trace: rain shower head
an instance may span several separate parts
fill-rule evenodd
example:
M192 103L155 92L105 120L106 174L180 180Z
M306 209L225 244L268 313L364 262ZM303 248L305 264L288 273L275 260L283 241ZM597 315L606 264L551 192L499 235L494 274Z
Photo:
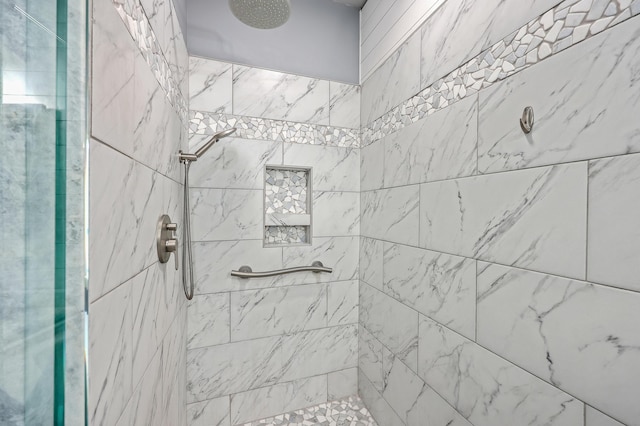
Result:
M213 135L211 139L210 139L201 147L195 152L195 157L200 158L207 150L221 139L226 137L234 133L238 129L234 128L236 127L221 131Z
M260 29L272 29L283 25L289 18L291 10L290 0L229 0L230 9L237 19L249 26Z

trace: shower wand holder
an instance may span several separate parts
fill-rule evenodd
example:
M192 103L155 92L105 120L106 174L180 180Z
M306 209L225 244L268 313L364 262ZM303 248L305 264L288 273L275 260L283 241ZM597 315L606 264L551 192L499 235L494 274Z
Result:
M165 214L160 217L157 227L157 252L160 263L167 263L172 253L174 254L175 264L175 268L177 271L179 267L178 262L178 240L174 233L177 231L177 223L172 223L169 216Z

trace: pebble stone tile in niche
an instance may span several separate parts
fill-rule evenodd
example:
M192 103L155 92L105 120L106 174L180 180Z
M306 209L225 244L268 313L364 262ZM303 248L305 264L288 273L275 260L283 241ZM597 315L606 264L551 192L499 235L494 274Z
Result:
M267 214L277 213L290 214L303 214L307 213L307 171L301 170L267 169L266 171L265 206Z
M245 424L242 426L278 426L282 425L295 426L310 426L314 425L331 426L377 426L361 399L357 395L339 400L325 403L312 407Z
M307 228L306 226L267 226L265 229L265 243L269 245L301 244L305 244L309 242Z
M640 0L566 0L560 4L508 36L449 74L363 128L361 145L365 146L458 101L541 61L640 13Z

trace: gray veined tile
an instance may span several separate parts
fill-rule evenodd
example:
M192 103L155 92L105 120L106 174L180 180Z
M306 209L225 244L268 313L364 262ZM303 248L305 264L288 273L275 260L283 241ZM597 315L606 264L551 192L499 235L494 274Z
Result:
M189 108L192 110L215 112L232 113L232 65L227 63L191 56L189 59Z
M299 331L327 327L327 289L325 284L310 284L308 285L290 286L278 288L244 291L231 293L231 341L237 341L293 333Z
M632 423L640 417L640 410L635 397L640 391L640 338L636 325L640 319L640 294L533 272L480 262L478 266L478 343L587 403L628 423Z
M432 389L428 386L424 385L414 404L408 413L407 420L407 426L437 425L458 426L471 426L471 424L439 395Z
M161 415L167 424L184 425L186 420L186 380L187 370L186 372L187 334L187 308L186 303L183 303L175 316L162 343L162 400Z
M359 341L358 366L360 372L365 374L370 382L378 392L382 392L385 388L386 384L386 376L385 365L392 363L394 356L392 352L388 349L372 334L360 322L359 326L358 337Z
M585 413L585 426L623 426L623 424L611 418L587 405Z
M361 372L359 373L358 388L358 393L371 413L377 424L387 426L404 426L404 423L393 410L386 400L384 399L369 380L366 375Z
M639 94L640 30L633 19L615 27L601 36L595 37L514 76L480 93L479 146L479 168L481 172L491 172L559 163L640 151L640 124L634 119L640 109ZM521 131L518 121L524 105L532 105L535 113L534 130L527 136Z
M187 405L187 425L192 426L231 426L230 417L230 398L227 396L218 398L194 403Z
M230 341L230 293L202 294L196 294L193 299L188 302L188 333L187 340L189 349L227 343Z
M360 243L359 276L361 280L382 291L383 283L383 243L382 241L365 237L360 237Z
M302 167L312 167L312 190L317 191L359 191L360 186L359 171L359 149L289 143L284 143L284 165Z
M360 185L361 191L365 191L379 189L383 189L384 169L384 165L385 157L384 152L385 146L383 141L379 140L361 148L360 151Z
M640 194L638 190L640 183L640 154L591 161L589 172L589 199L587 272L589 281L640 291L640 225L638 221L638 213L640 209Z
M329 124L329 82L295 75L237 65L233 65L233 114L292 121L297 122L309 122L317 124Z
M162 351L157 351L155 355L146 368L146 370L140 382L132 394L130 412L131 424L157 424L162 422L162 410L164 406L164 402L162 399L163 392L162 355Z
M386 378L385 388L381 395L399 416L405 424L408 424L409 417L411 412L417 403L418 399L422 392L425 383L397 357L393 357L392 364L384 367Z
M420 220L419 212L420 196L420 185L409 186L365 192L361 192L361 235L369 237L405 244L418 245L419 239L418 227Z
M400 301L427 316L471 339L475 339L476 260L410 247L385 243L384 258L384 291Z
M330 400L334 400L353 395L357 395L358 389L358 371L357 366L343 370L329 373L327 376L328 384L328 393L327 398Z
M429 249L571 277L584 278L585 270L587 200L586 195L586 163L578 163L425 184L421 185L420 232L420 245Z
M313 194L313 209L312 213L313 221L313 235L321 237L358 235L360 232L360 195L356 192L321 192L315 191Z
M384 149L384 187L391 187L472 175L476 173L477 151L477 96L472 96L445 109L407 126L383 139Z
M582 425L584 406L582 402L543 381L435 322L421 315L420 324L420 339L418 372L421 378L453 406L475 426L488 426L518 424Z
M331 126L351 128L356 129L360 129L360 86L340 83L329 81L330 93L330 122Z
M334 282L327 284L328 289L327 292L328 301L327 308L327 322L328 326L352 324L358 323L359 284L358 280L350 281ZM351 395L346 393L344 396Z

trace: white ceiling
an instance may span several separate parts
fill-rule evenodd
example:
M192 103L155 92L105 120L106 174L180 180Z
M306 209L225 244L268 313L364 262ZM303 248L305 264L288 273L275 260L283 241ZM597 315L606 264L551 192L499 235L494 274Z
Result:
M346 6L357 7L359 10L363 7L367 0L333 0L334 2L346 5Z

